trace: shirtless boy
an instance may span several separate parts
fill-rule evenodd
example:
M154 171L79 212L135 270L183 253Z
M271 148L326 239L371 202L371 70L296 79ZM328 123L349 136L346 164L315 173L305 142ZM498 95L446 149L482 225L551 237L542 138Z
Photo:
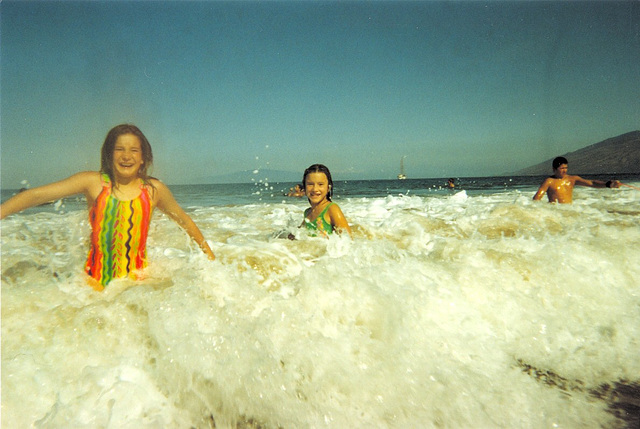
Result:
M567 175L568 167L568 162L566 158L562 157L558 157L553 160L552 166L554 174L546 179L542 184L534 196L533 200L540 200L546 191L549 202L568 203L572 203L572 197L573 189L575 185L592 187L597 188L619 188L622 184L616 180L610 180L606 182L595 180L590 180L584 179L579 176L571 175Z

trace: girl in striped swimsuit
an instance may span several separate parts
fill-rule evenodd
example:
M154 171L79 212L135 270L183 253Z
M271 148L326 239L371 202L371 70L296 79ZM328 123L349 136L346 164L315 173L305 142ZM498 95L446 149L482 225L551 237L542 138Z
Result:
M110 130L102 147L101 168L100 172L81 172L61 181L19 193L0 206L0 218L40 204L77 194L84 194L90 207L91 245L85 269L94 288L101 290L113 279L131 276L135 278L136 272L146 266L146 239L153 209L157 207L179 224L211 260L216 258L198 227L177 203L167 186L146 174L153 162L151 146L141 131L135 125L123 124Z

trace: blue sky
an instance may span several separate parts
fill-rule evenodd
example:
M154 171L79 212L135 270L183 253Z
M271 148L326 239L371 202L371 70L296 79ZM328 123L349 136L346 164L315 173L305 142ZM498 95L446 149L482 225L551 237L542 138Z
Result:
M484 176L513 171L640 127L640 2L433 2L360 2L68 1L2 1L1 7L1 187L18 188L23 180L34 186L63 178L80 170L98 170L100 147L109 128L122 122L136 123L148 137L154 149L154 174L168 184L211 183L223 176L242 170L285 170L300 174L308 165L318 162L328 165L335 179L383 179L396 177L402 155L409 178Z

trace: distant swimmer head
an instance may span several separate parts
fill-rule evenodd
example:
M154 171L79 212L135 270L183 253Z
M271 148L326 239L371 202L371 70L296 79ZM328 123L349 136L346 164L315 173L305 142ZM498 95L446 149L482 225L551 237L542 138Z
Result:
M554 159L552 163L553 170L557 170L560 165L564 164L568 165L568 162L566 158L564 157L559 156Z
M304 187L306 193L307 183L307 177L311 174L322 174L326 175L327 187L326 199L330 202L333 194L333 184L331 174L329 170L325 165L321 164L313 164L304 171L302 183Z

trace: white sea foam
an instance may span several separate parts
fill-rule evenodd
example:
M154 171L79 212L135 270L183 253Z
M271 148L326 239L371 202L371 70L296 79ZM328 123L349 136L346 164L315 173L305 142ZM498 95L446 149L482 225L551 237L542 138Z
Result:
M148 277L141 282L115 281L101 294L85 286L82 273L88 237L86 212L22 214L2 221L2 427L232 427L255 424L265 428L340 427L616 427L616 417L591 392L606 383L640 380L640 251L640 197L632 190L606 194L583 190L572 206L530 201L531 195L512 191L486 196L470 196L463 192L443 196L395 196L339 200L354 230L354 237L313 238L298 230L305 202L197 208L190 213L213 245L218 260L209 262L174 223L157 212L150 232ZM284 230L299 237L293 241L276 237Z

